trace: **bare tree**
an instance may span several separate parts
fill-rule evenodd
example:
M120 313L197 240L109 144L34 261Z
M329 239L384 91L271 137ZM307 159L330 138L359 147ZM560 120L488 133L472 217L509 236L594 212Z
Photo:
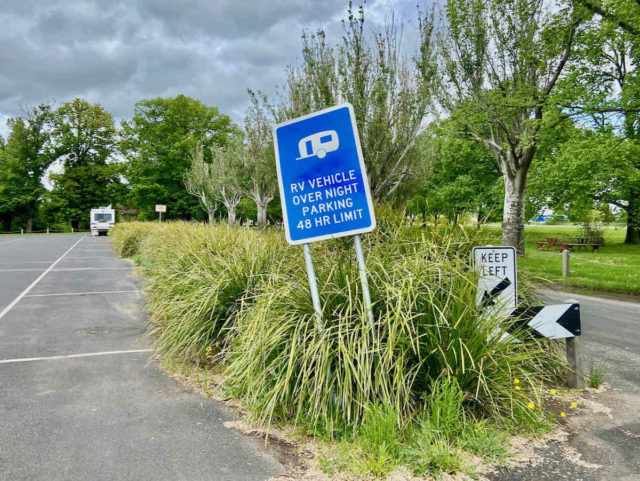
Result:
M184 177L184 183L188 193L196 197L204 210L208 213L208 217L209 225L213 223L215 218L214 216L217 209L218 205L211 187L210 179L211 177L211 166L205 162L203 152L203 147L198 144L192 155L192 163L191 167L186 173Z
M236 212L237 206L242 197L242 188L241 184L243 160L245 155L245 147L241 137L232 137L226 146L214 146L210 147L211 155L211 162L207 163L204 159L202 147L198 147L194 153L191 167L185 177L185 184L189 193L197 197L209 215L209 222L212 223L214 214L219 201L226 207L228 214L228 223L233 226L236 221Z
M389 198L413 172L413 168L418 158L413 148L418 135L422 130L432 103L432 89L435 76L435 58L433 46L434 31L432 14L421 15L420 29L421 47L412 61L404 57L401 46L402 32L392 17L383 32L368 34L365 28L365 10L363 5L355 11L350 1L346 18L343 22L345 33L341 42L334 46L327 44L325 32L321 30L312 35L304 34L302 38L302 65L287 68L286 105L282 115L291 118L347 101L353 105L373 197L379 202Z
M249 91L251 102L245 120L245 129L246 146L244 166L245 194L253 199L257 207L257 221L259 226L266 226L267 218L266 214L268 205L273 199L277 188L272 131L277 117L276 111L268 102L265 95L261 93L256 93Z

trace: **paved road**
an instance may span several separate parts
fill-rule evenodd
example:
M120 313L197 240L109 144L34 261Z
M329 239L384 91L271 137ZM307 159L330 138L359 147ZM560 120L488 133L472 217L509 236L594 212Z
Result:
M584 408L566 420L566 426L571 435L565 444L552 443L537 452L543 459L536 463L502 471L492 479L504 481L549 480L565 479L576 480L638 481L640 477L640 359L640 303L636 302L574 294L567 292L546 290L541 293L545 303L579 302L581 306L582 336L584 364L587 369L591 363L604 363L606 367L606 377L609 387L604 393L586 393Z
M140 340L145 322L141 292L128 262L115 257L107 238L95 238L78 235L50 235L0 239L0 480L14 481L97 480L263 480L282 472L282 468L263 448L262 443L225 428L223 422L234 418L221 405L191 393L159 371L149 359L148 345ZM77 354L93 354L88 356L66 357Z

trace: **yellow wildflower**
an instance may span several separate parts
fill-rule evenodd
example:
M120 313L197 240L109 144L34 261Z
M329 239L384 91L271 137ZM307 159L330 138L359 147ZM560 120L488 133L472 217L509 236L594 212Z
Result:
M560 415L561 417L565 417L566 415L566 413L565 412L561 412Z
M527 406L531 409L534 409L535 405L533 402L529 402Z
M552 395L555 395L557 391L555 390L557 389L551 389L550 392Z
M520 382L521 381L517 378L515 379L514 380L514 384L519 384Z
M516 390L520 390L520 386L517 386L516 384L515 389Z
M577 408L577 402L572 402L571 405L571 407L575 408L576 406Z

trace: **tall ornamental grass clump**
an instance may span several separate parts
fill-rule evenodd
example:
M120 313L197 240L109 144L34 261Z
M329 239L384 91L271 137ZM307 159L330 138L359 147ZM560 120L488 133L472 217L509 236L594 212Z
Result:
M279 233L263 232L221 225L215 227L178 222L169 222L154 231L154 235L146 237L141 244L139 262L147 280L146 293L151 321L150 332L154 339L157 353L175 360L204 361L214 346L218 352L225 343L224 334L234 320L242 299L251 293L254 286L282 260L286 246Z
M342 239L313 245L313 253L323 310L319 327L315 317L301 254L286 268L277 270L255 288L255 294L245 300L230 334L231 340L226 353L229 388L265 423L284 420L298 422L330 435L355 428L362 423L367 409L374 404L398 414L398 425L407 422L428 403L435 381L445 379L460 387L465 410L471 415L491 416L506 423L535 423L540 413L528 407L531 402L538 403L537 390L546 376L543 364L551 355L544 347L533 342L517 343L499 341L502 319L481 319L475 304L476 279L468 266L470 248L484 239L481 231L456 228L428 231L407 227L402 221L385 218L377 231L364 237L375 323L370 324L363 307L361 287L351 239ZM527 389L514 390L514 378L520 378Z
M504 320L483 318L474 303L477 280L468 265L472 247L487 242L488 235L482 228L453 226L413 227L391 212L378 212L378 229L363 236L375 322L370 323L362 302L362 291L351 237L311 245L322 305L322 317L317 319L312 304L301 248L286 245L282 230L255 230L224 225L207 226L175 221L151 228L144 236L132 228L131 235L142 235L135 257L145 276L151 333L158 353L167 359L200 363L216 363L227 372L225 387L263 423L286 421L302 424L316 433L330 436L358 432L373 407L394 415L399 428L425 413L439 392L434 386L456 384L464 416L475 418L489 417L505 424L531 427L544 416L530 405L539 406L538 391L556 363L552 350L534 341L518 343L500 341Z
M143 239L153 232L157 227L156 223L144 222L125 222L116 224L111 230L109 235L111 242L114 246L116 253L122 257L126 257L130 258L135 256L138 252L139 246Z

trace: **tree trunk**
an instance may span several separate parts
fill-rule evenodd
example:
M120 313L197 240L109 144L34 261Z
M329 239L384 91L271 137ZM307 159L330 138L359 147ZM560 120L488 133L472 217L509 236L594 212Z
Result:
M257 210L257 223L259 227L265 227L267 220L267 210L268 202L261 199L261 200L256 202Z
M27 219L26 228L26 232L32 232L33 228L33 219L34 218L30 217Z
M235 225L236 221L236 210L237 204L230 204L225 207L227 207L228 215L228 224L231 225Z
M215 213L216 209L212 208L209 208L208 211L208 221L209 225L211 225L215 223Z
M627 227L625 240L625 244L640 244L640 188L636 188L632 187L631 189L627 212Z
M505 246L511 246L515 247L519 255L523 255L525 251L524 240L524 235L526 188L526 178L527 170L521 168L516 171L515 176L505 172L503 175L505 187L504 208L502 227L503 227L502 244Z
M434 227L437 227L438 225L438 214L436 214L438 213L434 214Z
M425 227L426 229L427 221L426 211L423 210L422 213L422 221L423 227Z
M9 232L11 229L12 220L13 216L11 212L6 212L1 215L2 219L2 226L3 224L2 230Z

